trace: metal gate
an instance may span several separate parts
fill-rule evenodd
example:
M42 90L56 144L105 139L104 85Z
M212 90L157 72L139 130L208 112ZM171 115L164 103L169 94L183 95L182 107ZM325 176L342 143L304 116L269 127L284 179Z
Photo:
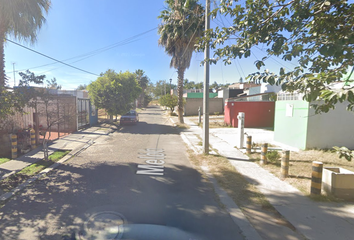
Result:
M89 99L82 99L78 98L77 104L78 114L78 128L81 128L87 125L89 125L89 111L90 113L89 106Z

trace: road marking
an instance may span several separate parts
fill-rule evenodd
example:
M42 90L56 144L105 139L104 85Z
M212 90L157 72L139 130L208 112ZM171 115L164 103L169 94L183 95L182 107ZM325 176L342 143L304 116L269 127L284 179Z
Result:
M144 162L147 164L143 165L139 164L137 167L138 169L136 173L136 174L143 175L164 175L164 168L163 164L165 164L165 161L163 161L165 158L164 150L162 149L145 149L143 153L139 153L139 158L142 159L148 159Z
M164 168L163 166L155 165L138 165L138 168L144 169L146 170L139 170L135 173L137 174L150 175L164 175L163 170L164 172Z

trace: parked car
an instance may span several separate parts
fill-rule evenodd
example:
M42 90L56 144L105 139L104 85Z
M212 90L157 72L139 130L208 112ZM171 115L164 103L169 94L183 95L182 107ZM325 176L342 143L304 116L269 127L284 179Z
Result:
M131 110L125 114L121 116L120 121L120 125L129 124L137 124L135 123L139 122L139 117L138 113L134 110Z

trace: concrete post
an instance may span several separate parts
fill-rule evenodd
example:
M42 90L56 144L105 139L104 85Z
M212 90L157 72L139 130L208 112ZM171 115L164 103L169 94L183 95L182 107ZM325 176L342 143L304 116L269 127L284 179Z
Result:
M30 131L31 143L31 148L32 150L36 148L36 145L35 132L32 128Z
M268 149L268 143L264 143L262 146L261 151L261 159L260 164L267 164L267 156L266 156Z
M39 117L37 112L32 114L34 115L33 116L35 128L35 142L36 140L35 144L38 145L39 145Z
M251 154L252 144L252 136L247 136L246 147L246 152L247 154Z
M204 65L204 83L203 88L204 86L203 93L203 153L208 155L209 153L209 77L210 73L209 71L210 63L206 62ZM210 0L206 0L205 13L205 30L206 30L210 29ZM205 46L204 55L204 59L209 59L210 51L209 47L209 43Z
M199 105L198 112L198 123L201 124L201 108Z
M289 150L285 150L284 152L283 150L283 156L281 162L281 178L283 178L283 179L288 177L289 167L289 160L290 152Z
M318 195L322 194L321 193L322 180L323 164L322 162L314 161L312 163L312 169L311 188L311 194Z
M244 125L245 113L243 112L239 112L238 117L237 115L238 121L239 138L239 147L240 149L243 148L244 142Z
M11 149L12 157L11 155L12 159L18 158L17 157L17 134L11 134L11 145L12 145Z

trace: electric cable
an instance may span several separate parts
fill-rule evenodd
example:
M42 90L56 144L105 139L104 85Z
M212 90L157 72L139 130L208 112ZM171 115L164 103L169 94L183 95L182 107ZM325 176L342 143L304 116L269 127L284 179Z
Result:
M33 52L50 59L60 63L67 66L75 69L92 75L99 76L99 75L76 67L61 61L44 54L27 47L15 42L10 40L6 38L5 39L5 40L21 47Z
M61 61L68 61L77 58L83 57L83 58L77 61L71 63L71 64L85 59L93 56L98 54L109 50L116 47L125 45L139 40L134 40L134 39L146 34L157 29L157 27L151 29L133 36L115 43L98 49L91 51L87 53L72 57ZM28 68L21 70L17 70L16 72L24 71L28 69L33 69L51 65L59 63L56 60L56 62L34 67ZM13 73L11 72L7 72L7 74Z

